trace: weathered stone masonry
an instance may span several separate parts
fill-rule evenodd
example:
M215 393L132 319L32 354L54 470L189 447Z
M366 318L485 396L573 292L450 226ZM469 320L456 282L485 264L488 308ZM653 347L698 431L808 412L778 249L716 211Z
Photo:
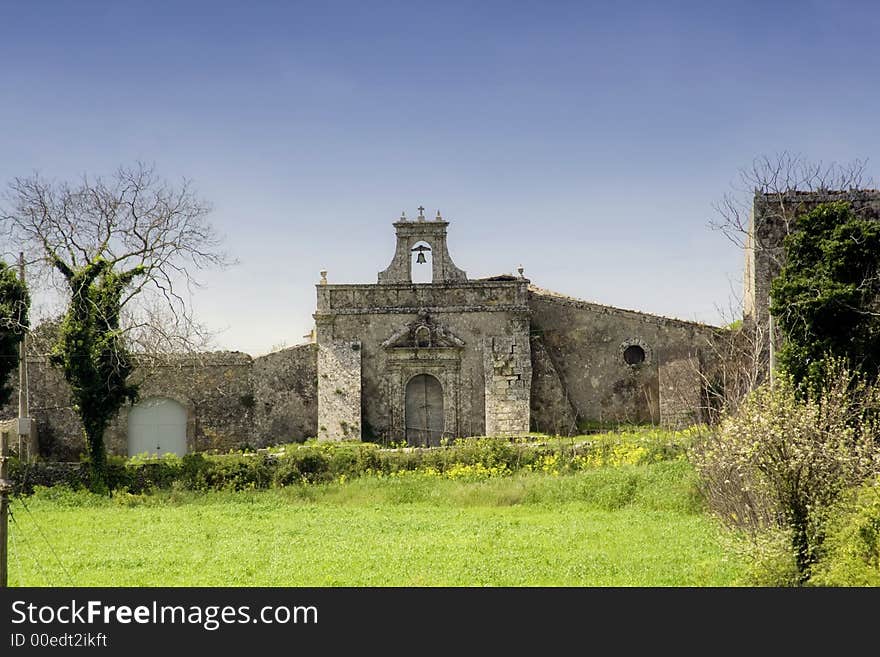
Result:
M617 422L681 424L683 417L690 417L692 423L702 420L700 400L694 398L692 391L700 386L702 368L716 329L706 325L605 306L567 297L531 286L529 296L533 341L541 346L535 352L543 362L534 363L535 370L544 372L546 393L532 399L533 414L539 423L534 428L541 431L554 431L553 421L564 413L569 403L579 423L613 423ZM676 375L666 377L667 386L660 387L661 373L672 367ZM561 410L548 415L542 407L546 404ZM558 383L552 382L552 371L560 378ZM683 360L689 364L688 368L679 367ZM564 391L565 402L560 397L559 390ZM627 362L628 352L634 362Z
M436 445L445 438L479 435L522 435L530 431L571 434L591 423L648 422L682 425L701 420L701 373L714 329L709 326L586 302L533 287L523 273L472 280L452 261L447 244L448 223L440 217L429 221L421 213L415 221L395 221L396 245L390 266L379 273L375 284L328 284L325 271L316 289L314 341L257 358L238 352L220 352L167 361L164 366L138 370L142 399L167 399L186 410L186 451L263 446L317 437L321 440L406 440L412 444ZM37 419L42 452L60 458L74 458L84 449L79 423L70 406L69 391L57 371L40 360L31 364L32 414ZM129 407L125 407L107 432L108 446L114 453L127 453ZM413 283L413 253L431 253L431 283ZM14 416L14 408L0 409L0 417Z
M483 346L486 408L486 434L503 436L518 435L524 433L523 420L528 421L530 406L530 390L532 369L530 355L530 342L522 333L518 336L484 338Z
M447 222L438 219L395 222L397 242L391 265L379 273L377 285L318 285L316 319L318 349L319 439L335 440L361 437L344 432L339 426L361 416L366 436L389 440L415 435L424 436L429 444L463 435L480 435L490 431L517 436L529 431L529 397L531 374L529 352L527 279L510 277L500 280L468 280L464 271L455 266L446 247ZM433 283L412 284L412 247L419 242L427 243L432 253ZM338 357L358 344L361 391L356 391L355 379L338 363L355 361ZM433 393L424 392L424 400L416 400L411 384L418 377L430 377Z
M224 450L296 441L316 434L316 349L313 343L286 349L257 359L240 352L215 352L174 359L163 359L163 364L136 370L133 376L140 382L140 398L144 400L157 397L172 399L181 405L187 412L186 435L187 451ZM76 459L85 449L81 424L72 407L69 388L58 370L50 366L44 359L34 358L29 360L31 414L37 423L40 453L59 459ZM132 407L126 404L109 427L105 436L109 452L125 455L127 451L127 418ZM0 410L0 417L10 417L16 413L11 405Z

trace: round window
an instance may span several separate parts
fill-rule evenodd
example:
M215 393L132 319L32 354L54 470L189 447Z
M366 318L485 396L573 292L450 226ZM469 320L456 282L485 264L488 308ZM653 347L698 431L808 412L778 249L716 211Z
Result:
M640 345L630 345L623 351L623 358L628 365L638 365L643 363L647 357L645 351Z

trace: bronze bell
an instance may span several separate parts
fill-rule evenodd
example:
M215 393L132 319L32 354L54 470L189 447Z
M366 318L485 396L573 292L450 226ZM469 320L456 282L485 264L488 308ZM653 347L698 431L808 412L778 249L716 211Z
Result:
M431 248L423 245L419 245L411 249L413 251L418 252L416 262L418 264L422 264L426 263L426 259L424 255L425 250L430 252Z

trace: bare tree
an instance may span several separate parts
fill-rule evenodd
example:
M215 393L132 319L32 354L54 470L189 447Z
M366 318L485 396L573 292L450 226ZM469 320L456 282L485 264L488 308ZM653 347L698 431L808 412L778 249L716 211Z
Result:
M27 252L29 262L43 267L35 273L58 277L57 261L75 270L99 259L106 260L113 271L126 271L140 266L144 272L127 290L120 304L132 318L135 306L154 307L159 299L178 325L191 325L192 319L188 298L198 285L197 273L205 268L228 265L231 261L221 247L221 239L206 218L211 208L196 196L188 179L176 187L161 179L150 166L139 163L131 168L120 168L110 179L82 177L76 185L47 181L38 174L12 180L6 197L7 205L0 216L0 234ZM135 323L125 328L130 330L143 320L143 316Z
M728 415L735 413L746 396L765 381L767 376L764 356L767 350L768 338L767 332L759 325L747 327L740 321L735 321L716 330L704 348L702 366L693 368L701 380L704 397L704 417L712 424L716 424Z
M64 294L69 301L51 358L64 372L85 430L93 467L100 488L103 483L105 458L103 439L104 428L122 404L136 395L136 384L128 379L133 369L131 352L149 353L190 350L204 344L205 333L193 320L188 300L197 283L196 273L209 267L224 266L230 262L212 225L206 220L210 208L196 196L187 180L174 187L158 177L152 168L139 164L132 168L121 168L109 179L84 177L76 184L48 182L36 174L27 178L15 178L9 186L6 206L0 215L3 235L29 254L47 278L63 283Z
M195 275L204 268L229 265L232 260L220 248L221 240L207 220L210 207L196 197L188 180L175 188L157 176L153 168L138 162L133 168L120 168L109 181L83 176L77 185L51 183L37 175L13 180L7 194L8 206L0 216L0 233L28 252L30 286L66 298L67 290L54 262L56 257L74 270L98 259L108 260L112 270L124 271L141 266L144 270L121 300L121 327L123 343L136 356L139 369L148 370L186 353L194 358L212 347L214 334L193 318L189 298L199 283ZM31 348L40 347L39 356L47 356L52 349L64 311L51 313L44 320L47 326L54 326L50 341L31 339Z
M745 248L749 241L760 246L760 235L754 234L751 218L755 196L761 195L767 200L766 217L778 221L787 235L794 219L806 209L805 204L813 204L833 200L847 200L873 184L867 173L867 160L856 159L844 164L833 162L829 164L809 162L804 156L783 151L772 157L764 155L755 158L750 166L739 169L737 182L733 184L733 190L724 196L721 201L713 205L715 215L709 222L710 227L719 230L740 248Z
M783 241L793 228L795 220L821 203L832 201L850 201L857 205L865 200L864 191L872 184L867 172L867 161L857 159L845 164L810 162L803 156L784 151L773 156L761 156L754 159L750 166L740 169L732 190L714 205L715 213L709 224L746 252L746 298L740 298L744 326L720 332L710 350L713 358L712 381L707 381L707 405L730 411L735 410L743 396L767 379L770 368L770 354L779 342L778 331L771 328L769 290L770 282L779 272L785 260Z

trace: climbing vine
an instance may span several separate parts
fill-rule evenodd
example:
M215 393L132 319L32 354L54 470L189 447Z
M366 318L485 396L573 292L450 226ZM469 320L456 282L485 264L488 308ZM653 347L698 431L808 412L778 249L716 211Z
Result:
M796 383L821 384L828 358L845 359L852 368L872 378L880 373L880 222L857 215L847 202L821 204L811 212L797 217L793 230L785 239L786 262L771 287L772 301L771 310L785 338L779 354L779 362L794 378Z
M120 273L112 271L110 264L102 257L80 268L74 269L55 257L53 263L66 279L71 296L69 305L60 327L58 340L50 356L50 361L61 369L71 389L75 408L83 423L91 472L92 489L99 491L107 490L107 456L104 441L104 433L108 424L125 403L137 399L137 387L128 380L134 366L123 340L119 320L122 295L134 279L144 273L144 268L139 266Z
M27 287L4 262L0 259L0 407L11 399L13 389L8 380L11 373L17 369L19 357L19 345L28 326L28 313L30 302Z

